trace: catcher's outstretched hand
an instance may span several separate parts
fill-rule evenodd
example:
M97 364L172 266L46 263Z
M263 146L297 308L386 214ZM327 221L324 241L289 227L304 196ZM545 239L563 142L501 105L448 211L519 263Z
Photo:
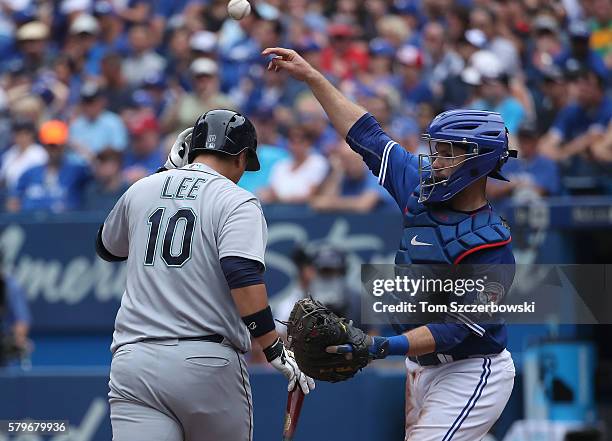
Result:
M274 56L269 63L267 69L277 71L284 70L297 80L302 81L306 81L313 76L319 74L316 70L294 50L285 48L276 47L265 49L262 53L263 56Z
M186 129L179 134L171 149L167 160L164 166L167 170L181 168L187 164L188 160L188 150L193 130L193 127Z
M264 349L264 353L269 363L284 375L289 380L288 391L292 391L297 384L305 395L315 388L315 381L302 372L298 366L294 356L292 352L286 349L283 343L279 338L276 342L269 347Z
M389 354L389 343L388 338L378 336L374 337L368 336L367 339L368 351L372 359L385 359ZM344 354L347 359L352 358L353 349L353 345L349 344L344 344L340 345L329 346L325 349L327 353Z

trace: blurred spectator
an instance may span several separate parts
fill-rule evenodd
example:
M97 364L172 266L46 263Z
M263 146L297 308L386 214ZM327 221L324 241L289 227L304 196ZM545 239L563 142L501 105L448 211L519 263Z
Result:
M184 27L181 26L174 29L169 29L168 41L166 47L166 74L171 78L175 79L182 88L187 89L190 87L191 79L189 72L189 67L192 60L189 31Z
M569 68L568 63L573 63L577 62L595 73L607 82L609 82L609 74L608 69L600 55L595 50L591 49L589 44L591 33L587 24L583 22L575 22L569 25L569 47L555 58L555 62L563 68Z
M500 113L509 132L514 135L518 130L525 117L525 110L519 101L511 95L509 88L509 78L506 74L493 72L489 74L483 74L481 78L482 85L480 87L480 98L468 106L472 109L494 111Z
M336 148L330 156L331 172L318 193L311 201L311 207L318 211L338 211L364 213L374 210L379 205L392 199L385 197L386 191L378 184L378 180L368 169L359 155L351 149L343 140L340 146Z
M432 22L427 24L423 30L423 38L422 45L423 49L424 67L423 75L428 78L435 87L439 87L449 76L460 74L464 64L461 58L456 52L452 51L446 43L446 35L444 27L439 22Z
M125 108L129 106L130 96L130 87L128 86L122 70L122 61L123 59L119 53L109 52L102 58L100 65L101 74L100 85L104 92L104 96L106 100L106 109L117 114L121 113Z
M255 173L245 173L237 184L254 194L258 194L260 190L269 187L271 173L276 163L289 158L289 154L286 148L286 140L279 135L278 130L278 126L275 121L273 112L268 111L257 114L251 119L257 131L258 144L257 153L261 169Z
M165 69L166 61L163 57L155 52L151 45L151 40L148 28L145 24L136 24L131 27L129 31L129 35L130 53L124 60L122 65L123 73L129 85L133 86L137 86L141 84L145 76L151 73L161 73Z
M109 148L101 151L96 155L96 159L93 164L93 174L94 180L88 186L85 192L84 203L84 208L88 210L105 212L109 212L113 207L117 201L129 186L124 180L121 172L123 164L122 153Z
M366 69L368 64L368 55L366 49L360 44L354 40L356 36L357 31L354 26L343 23L334 23L329 25L327 32L330 39L329 46L323 49L321 62L321 66L324 72L341 79L348 79L353 77L357 71L362 71Z
M423 61L423 54L417 47L408 45L401 48L397 53L397 57L399 76L398 86L401 94L401 105L402 111L408 114L413 114L417 104L424 102L431 102L433 99L433 94L431 89L426 80L422 77Z
M166 78L163 74L153 73L153 74L146 76L142 85L142 89L147 95L151 102L151 108L157 118L159 118L169 111L176 101L176 96L172 90L168 86Z
M49 51L48 42L50 33L48 25L39 21L31 21L24 24L17 29L16 36L18 49L25 71L32 74L37 72L41 68L47 66L53 54Z
M576 90L576 100L565 107L560 111L551 128L539 143L539 150L545 155L555 160L562 161L582 153L588 154L590 148L608 132L612 129L610 122L612 118L612 100L604 94L604 79L599 77L595 72L581 70L574 75L570 81Z
M562 72L555 66L551 66L542 72L542 79L538 93L534 99L536 112L537 130L540 134L547 132L550 128L560 110L566 106L569 98L567 89L568 85Z
M612 40L609 35L612 31L612 4L607 0L592 0L583 2L583 7L585 10L585 14L589 19L588 23L591 31L590 42L590 47L599 54L604 61L608 69L612 69Z
M104 49L100 46L96 44L100 29L96 18L88 14L79 14L70 25L69 30L69 35L64 52L69 52L74 60L78 60L82 65L84 74L88 76L94 76L99 74L100 70L100 62L104 53Z
M14 138L14 145L5 152L2 157L2 164L0 170L0 178L6 188L13 188L23 173L30 168L44 164L47 160L47 153L44 148L36 142L36 126L31 120L16 120L12 127Z
M265 203L279 202L284 203L306 203L317 191L327 174L328 166L326 159L313 151L312 144L313 140L311 135L298 124L290 128L288 136L288 144L291 158L279 161L272 168L270 179L270 186L260 192L260 199Z
M31 168L24 172L11 192L7 204L7 209L12 212L21 211L38 211L61 212L81 208L83 190L90 178L90 171L85 165L71 161L65 154L66 144L68 140L68 128L64 122L53 120L45 123L39 129L39 139L47 151L48 159L45 164Z
M193 92L179 97L173 108L169 110L168 114L164 116L164 127L166 131L181 130L194 124L198 116L209 110L217 108L233 110L235 106L228 96L221 93L219 87L219 83L218 66L216 62L207 58L199 58L194 60L190 67L190 71L193 79Z
M124 123L118 115L106 109L106 100L100 88L93 83L86 83L82 88L80 94L81 100L78 115L70 124L70 143L80 154L90 158L103 149L109 147L119 150L125 149L127 142L127 132Z
M116 9L110 1L106 0L97 0L94 5L93 11L93 15L97 18L100 31L99 30L96 46L103 54L123 50L127 45L127 41L123 33L125 24L121 17L116 13Z
M554 59L559 56L563 49L559 26L556 18L548 14L544 14L536 17L532 25L533 39L527 49L528 55L526 66L526 73L532 83L540 80L540 75L556 67L553 63Z
M439 99L443 110L446 110L463 107L471 98L475 88L480 82L480 75L471 65L471 61L474 56L486 42L486 36L479 30L468 30L458 39L456 47L457 52L460 57L463 64L462 70L457 73L449 75L443 82L441 86L441 91L436 91L441 95Z
M312 142L313 147L318 153L326 154L336 145L338 137L335 131L331 126L321 106L311 94L307 93L297 99L294 104L295 112L295 120L299 122L302 127L307 133Z
M492 10L480 7L471 10L470 15L470 26L474 29L481 30L486 38L485 48L496 54L503 65L503 71L510 75L517 73L521 66L518 51L512 41L500 34L501 22Z
M126 150L124 161L124 168L123 173L126 181L131 184L142 178L154 173L165 161L165 157L160 138L159 125L154 115L146 113L137 116L130 123L129 127L132 137L129 149Z
M315 251L313 247L305 244L300 244L291 252L291 259L296 268L296 275L291 288L285 296L281 300L272 299L277 302L273 309L277 319L283 321L288 320L293 307L297 301L307 297L310 293L310 287L313 280L316 276L316 270L313 264L313 259ZM286 334L286 327L276 327L282 334Z
M353 81L345 81L341 86L343 92L351 96L369 96L382 93L388 93L394 89L395 81L395 77L393 73L393 62L396 51L392 44L386 40L378 38L371 41L369 45L369 58L367 70L357 72Z
M342 317L348 317L354 320L360 317L360 298L359 293L350 288L346 277L348 266L346 253L337 247L330 245L319 247L313 257L313 263L316 273L310 285L309 293L315 300L319 301L338 315Z
M508 178L510 182L505 182L497 180L490 180L487 187L487 196L492 199L496 199L510 196L518 200L528 200L534 197L551 196L557 195L560 190L560 182L557 164L552 160L538 153L537 149L538 135L534 128L526 126L518 130L519 153L518 159L508 161L504 168L504 176Z
M14 278L6 274L0 274L0 366L10 361L10 358L29 352L31 349L31 343L28 337L31 324L31 317L26 294Z

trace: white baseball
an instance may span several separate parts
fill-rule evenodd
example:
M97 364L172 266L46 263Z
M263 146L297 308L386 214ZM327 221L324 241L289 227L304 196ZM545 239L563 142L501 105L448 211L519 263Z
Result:
M230 0L227 7L228 13L232 18L236 20L240 20L249 15L251 11L251 6L248 0Z

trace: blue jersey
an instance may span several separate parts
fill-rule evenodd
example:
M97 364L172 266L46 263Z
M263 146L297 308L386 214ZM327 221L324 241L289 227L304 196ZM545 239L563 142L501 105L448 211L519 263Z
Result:
M406 212L410 200L419 184L418 157L410 153L386 134L372 115L366 114L351 127L346 139L351 148L361 155L368 167L378 179L378 183L388 191L402 212ZM436 342L437 353L443 353L457 359L464 358L471 355L499 353L505 348L507 340L506 327L502 324L478 324L467 319L458 323L438 323L426 325L430 330ZM507 264L514 265L514 259L509 240L498 246L493 247L485 246L469 251L461 260L461 264ZM513 268L499 281L508 290L514 277ZM491 211L491 207L487 206L480 209Z

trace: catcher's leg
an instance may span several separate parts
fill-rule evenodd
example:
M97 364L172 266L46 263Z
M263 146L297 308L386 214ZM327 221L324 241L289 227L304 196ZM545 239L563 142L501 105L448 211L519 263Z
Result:
M434 367L424 368L415 384L418 413L407 414L407 421L406 441L479 441L485 436L503 411L512 391L514 380L514 366L509 353L505 351L495 357L467 359ZM408 420L409 415L413 420Z

